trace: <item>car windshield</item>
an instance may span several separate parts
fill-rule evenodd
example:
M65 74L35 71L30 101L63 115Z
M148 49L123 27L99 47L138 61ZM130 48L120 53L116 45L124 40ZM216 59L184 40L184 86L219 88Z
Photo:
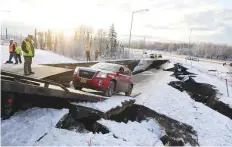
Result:
M93 68L104 70L114 72L118 72L120 67L120 66L116 64L106 63L97 63L97 64L90 66Z

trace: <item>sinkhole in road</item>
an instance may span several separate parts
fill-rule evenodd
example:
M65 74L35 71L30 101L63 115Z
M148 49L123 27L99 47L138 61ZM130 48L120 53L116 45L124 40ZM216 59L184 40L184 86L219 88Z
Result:
M78 120L73 118L71 114L67 114L57 123L56 127L58 128L65 129L76 132L87 132L100 133L104 134L109 133L109 130L104 126L97 122L97 120L84 119L80 119Z
M108 119L112 121L128 123L128 121L132 121L131 122L135 121L140 123L149 119L153 119L159 126L165 130L165 133L160 139L164 145L177 146L182 146L188 144L195 146L199 146L197 139L197 133L192 127L192 126L187 125L163 115L156 112L144 106L135 104L130 107L127 107L125 110L118 114L110 116ZM110 132L108 128L104 126L97 122L98 118L97 120L92 120L92 118L78 119L80 120L74 119L73 119L72 115L68 114L61 119L57 125L58 128L66 129L72 131L79 132L77 133L87 132L100 133L104 134ZM114 136L116 138L117 138L115 134Z
M187 143L193 145L198 145L197 139L197 133L192 127L192 126L185 124L170 118L162 114L160 114L151 109L141 105L137 105L135 104L131 107L126 108L126 110L121 113L117 115L111 116L110 119L118 122L122 122L126 123L129 121L135 121L140 122L150 118L154 119L161 127L165 130L166 134L160 138L164 145L177 146L181 146L186 144Z
M204 83L199 83L195 82L191 77L189 80L184 82L180 81L173 81L167 84L177 89L182 92L185 91L187 92L192 99L198 102L200 102L226 116L232 119L232 110L229 105L222 102L217 99L217 91L214 86Z
M181 92L186 91L192 99L198 102L200 102L226 116L232 119L232 109L229 105L222 102L223 101L218 100L217 95L220 95L219 91L217 90L215 86L205 83L199 83L194 80L191 73L190 74L183 74L183 71L186 71L186 68L180 65L179 65L175 67L177 68L179 66L179 72L178 70L174 70L174 74L173 74L179 81L172 81L167 84L178 90Z

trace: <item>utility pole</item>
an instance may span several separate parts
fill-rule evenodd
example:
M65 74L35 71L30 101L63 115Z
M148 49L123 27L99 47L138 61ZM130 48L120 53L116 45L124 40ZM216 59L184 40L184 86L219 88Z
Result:
M37 48L37 32L35 28L35 37L34 38L35 48Z
M133 18L135 13L144 12L145 11L149 11L149 9L144 9L140 10L132 12L131 23L130 29L129 42L129 57L130 55L130 51L131 37L132 30L133 22Z
M190 49L190 42L192 29L190 29L189 42L189 46L188 44L189 47L189 51ZM191 61L191 69L192 67L192 59ZM190 58L192 56L191 54Z
M15 30L14 28L13 36L14 40L16 39L16 35Z
M45 36L44 45L44 49L46 49L47 45L47 32L45 30ZM62 40L63 38L63 34L61 34L62 36Z
M21 43L23 39L22 34L21 32L20 37L20 41Z
M228 98L229 96L228 83L226 78L226 82L227 94Z
M146 48L146 37L144 35L144 51Z
M129 56L130 56L130 49L131 39L131 35L133 23L133 16L134 12L132 12L131 23L130 29L129 42ZM130 58L130 57L129 57L129 58Z
M1 39L3 38L2 35L3 37L2 30L2 25L1 28Z
M5 29L6 33L6 39L8 39L7 29Z

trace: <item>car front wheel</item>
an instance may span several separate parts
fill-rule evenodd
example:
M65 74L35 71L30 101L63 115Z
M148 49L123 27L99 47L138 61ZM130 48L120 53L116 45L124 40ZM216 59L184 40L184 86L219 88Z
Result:
M110 97L114 94L115 84L113 81L111 81L109 87L105 92L104 94L105 96Z
M126 96L130 96L132 92L133 87L131 86L133 85L130 85L127 93L126 91L125 94Z
M82 90L83 87L78 86L74 84L74 89L77 90Z
M75 90L82 90L83 87L75 86L74 85Z

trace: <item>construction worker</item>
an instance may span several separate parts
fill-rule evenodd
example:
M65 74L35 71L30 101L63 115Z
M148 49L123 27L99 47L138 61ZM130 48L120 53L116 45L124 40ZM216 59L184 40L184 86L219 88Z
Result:
M15 51L15 47L14 40L12 39L10 39L9 51L10 55L9 56L9 60L5 63L14 63L11 61L14 56L15 62L16 65L16 60Z
M16 64L18 64L18 60L21 65L22 61L21 58L22 52L21 47L17 45L17 42L15 42L16 50L15 48L16 60Z
M86 51L86 57L87 61L90 61L90 50L88 48Z
M97 50L96 48L95 53L95 61L99 60L98 59L99 53L100 53L98 48Z
M90 53L91 45L91 41L87 41L86 48L86 57L87 61L90 61L91 51Z
M34 71L33 73L31 68L32 60L33 56L34 58L35 52L33 38L33 37L30 33L27 38L25 40L24 39L22 43L22 47L21 47L23 52L24 60L24 75L27 75L25 76L32 74L34 74Z

